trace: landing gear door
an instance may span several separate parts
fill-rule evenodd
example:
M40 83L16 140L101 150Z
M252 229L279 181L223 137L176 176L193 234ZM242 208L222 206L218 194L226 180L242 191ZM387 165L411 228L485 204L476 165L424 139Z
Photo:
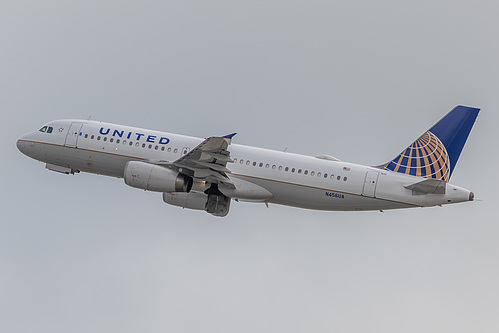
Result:
M80 131L83 125L82 123L72 123L68 131L65 142L65 146L68 147L75 148L77 147L77 143Z
M376 193L376 189L379 175L379 172L370 170L366 173L364 184L362 195L365 196L374 198Z

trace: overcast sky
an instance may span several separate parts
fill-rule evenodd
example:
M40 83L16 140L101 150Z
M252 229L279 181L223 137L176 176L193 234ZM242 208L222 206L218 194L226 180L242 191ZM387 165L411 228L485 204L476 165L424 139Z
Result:
M0 90L2 161L0 244L0 332L478 332L499 331L499 233L497 201L499 79L498 4L492 1L172 1L21 1L2 2L0 13ZM203 212L186 210L164 204L160 195L127 187L122 180L87 174L67 176L44 170L44 165L21 154L15 147L16 139L49 121L64 118L87 118L201 137L238 132L233 142L311 155L329 154L349 162L377 165L392 158L459 103L482 109L450 182L474 191L480 201L435 208L359 213L318 212L273 205L233 203L229 215L221 220Z

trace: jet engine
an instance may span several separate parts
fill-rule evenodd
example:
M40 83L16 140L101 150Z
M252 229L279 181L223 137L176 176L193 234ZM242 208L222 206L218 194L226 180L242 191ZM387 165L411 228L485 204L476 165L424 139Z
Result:
M198 192L185 193L175 192L173 193L163 193L163 201L168 204L185 208L199 210L203 210L215 216L222 217L226 216L229 211L231 199L220 193L211 193L207 194Z
M195 192L187 193L174 192L172 193L163 193L163 201L168 204L185 208L197 210L206 210L206 203L208 199L208 195L204 193L199 193Z
M190 192L193 182L192 178L162 166L152 164L138 161L131 161L126 164L124 174L124 179L126 184L133 187L150 191L163 192Z

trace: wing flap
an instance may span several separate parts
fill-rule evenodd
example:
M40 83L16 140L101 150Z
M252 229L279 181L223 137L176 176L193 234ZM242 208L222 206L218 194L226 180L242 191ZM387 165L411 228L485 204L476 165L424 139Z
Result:
M228 155L224 155L220 153L210 152L211 153L206 153L213 158L214 158L218 161L224 162L227 163L233 163L233 161Z
M206 139L193 149L186 154L175 161L171 162L160 160L151 160L147 162L160 165L176 170L181 173L196 179L218 184L223 184L230 188L235 187L226 173L231 171L226 167L227 163L231 163L230 153L227 149L230 144L233 134L226 137L211 137Z
M229 172L231 171L224 166L216 163L205 162L199 161L193 161L197 164L211 169L217 171L225 173L225 172Z

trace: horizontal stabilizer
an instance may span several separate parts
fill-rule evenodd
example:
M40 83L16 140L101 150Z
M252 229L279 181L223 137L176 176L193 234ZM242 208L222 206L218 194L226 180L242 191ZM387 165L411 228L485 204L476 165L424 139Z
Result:
M429 178L422 181L409 185L403 186L406 188L417 192L431 194L445 194L446 190L446 183L445 181L432 178Z

